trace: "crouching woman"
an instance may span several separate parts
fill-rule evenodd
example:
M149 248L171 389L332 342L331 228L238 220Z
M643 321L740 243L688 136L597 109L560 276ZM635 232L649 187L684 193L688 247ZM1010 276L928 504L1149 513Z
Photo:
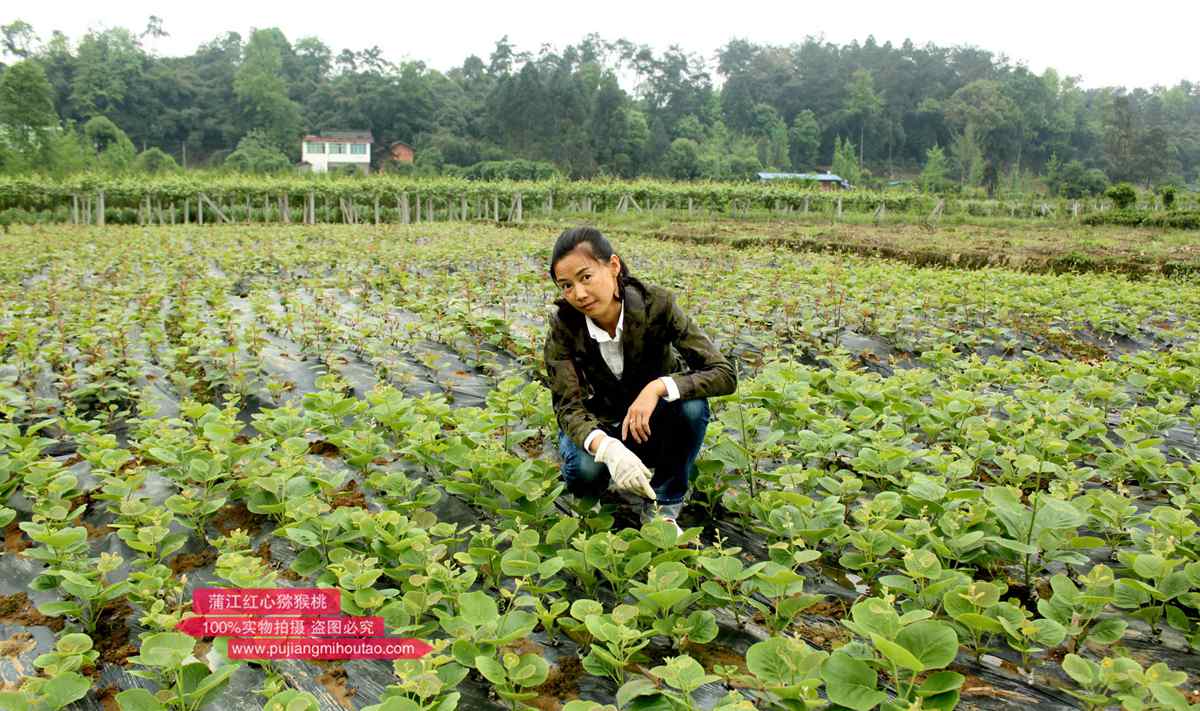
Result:
M630 275L629 268L599 231L588 226L565 230L554 245L549 271L561 294L551 311L544 355L560 434L561 474L570 492L578 497L596 497L609 487L644 496L642 520L657 516L674 524L695 474L695 461L702 445L710 413L707 398L733 393L737 378L730 363L677 304L672 294L662 287L646 284Z

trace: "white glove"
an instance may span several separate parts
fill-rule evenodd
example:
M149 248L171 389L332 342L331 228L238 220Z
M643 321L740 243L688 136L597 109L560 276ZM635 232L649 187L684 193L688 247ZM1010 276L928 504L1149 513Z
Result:
M596 461L607 466L616 488L638 494L652 500L656 500L656 494L650 485L651 473L641 460L619 440L607 435L597 448L594 456Z

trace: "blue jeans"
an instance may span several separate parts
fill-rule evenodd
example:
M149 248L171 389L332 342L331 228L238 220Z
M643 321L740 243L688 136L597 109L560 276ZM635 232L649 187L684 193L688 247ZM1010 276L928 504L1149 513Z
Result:
M689 484L696 474L695 461L703 442L710 414L707 398L668 402L660 401L650 419L651 436L645 443L638 443L631 437L621 441L653 471L651 485L657 496L657 504L668 515L677 515L688 489ZM559 432L559 450L562 461L561 475L569 492L577 496L597 497L608 488L610 476L606 465L597 462L593 455L575 444L565 433ZM620 438L620 422L614 425L601 424L606 434Z

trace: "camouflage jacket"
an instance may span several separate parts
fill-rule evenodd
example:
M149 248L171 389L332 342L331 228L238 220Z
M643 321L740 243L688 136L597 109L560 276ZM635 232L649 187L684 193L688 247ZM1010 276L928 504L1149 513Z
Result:
M564 432L580 447L591 430L622 421L628 408L647 384L664 375L672 377L678 387L681 400L703 398L729 394L736 390L736 374L731 364L715 345L680 308L670 291L629 278L624 290L624 321L621 339L624 370L619 380L603 361L597 341L588 333L584 315L563 299L557 300L550 313L544 355L553 404L560 430Z

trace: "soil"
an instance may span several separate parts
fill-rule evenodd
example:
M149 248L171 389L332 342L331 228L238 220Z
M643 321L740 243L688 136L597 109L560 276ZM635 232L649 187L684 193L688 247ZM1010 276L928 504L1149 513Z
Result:
M201 568L215 562L218 556L218 553L215 548L209 547L198 553L177 554L168 565L173 572L177 575Z
M98 526L83 522L83 526L87 529L87 540L95 540L103 537L110 533L114 530L106 524Z
M689 645L686 652L698 661L707 672L712 673L714 666L730 666L737 667L739 673L749 673L744 654L724 645L718 644L709 644L705 645Z
M236 529L240 529L251 535L258 533L266 524L269 518L263 515L250 512L243 503L232 503L225 506L216 512L212 519L212 524L219 534L223 536L227 535Z
M804 611L807 614L838 619L844 618L848 610L846 600L835 599L831 601L827 600L818 602Z
M580 658L576 656L564 657L559 658L555 664L551 666L548 678L543 684L533 689L539 696L526 703L542 711L557 711L562 708L564 702L578 697L579 687L579 678L585 674Z
M271 567L273 567L271 555L271 543L270 539L265 539L258 547L255 551L255 555L261 559L264 565Z
M334 444L325 440L310 443L308 453L331 458L339 456L340 452L339 448Z
M25 536L23 531L19 527L19 522L13 520L4 530L4 553L21 554L23 551L32 546L32 542Z
M519 446L526 455L530 458L538 458L542 456L544 449L546 437L544 433L540 432L520 442Z
M45 626L56 632L61 631L65 625L63 618L49 617L37 612L36 608L25 592L19 592L11 595L0 595L0 623L13 624L27 626Z
M1009 583L1007 592L1005 593L1006 597L1015 598L1020 601L1025 608L1031 610L1036 610L1036 606L1038 597L1035 591L1031 589L1022 583Z
M359 487L357 481L352 480L336 492L330 503L331 507L334 509L345 507L368 508L364 493Z
M87 492L70 500L70 506L72 510L81 506L85 506L83 515L86 515L87 509L92 503L91 493Z
M343 668L339 667L330 667L316 679L326 689L343 708L351 709L355 708L353 699L358 690L347 686L347 673Z
M111 684L95 690L96 698L101 707L102 711L122 711L117 701L115 696L122 690L118 687Z
M36 647L37 643L32 634L28 632L16 632L7 640L0 641L0 657L8 657L13 658L18 657L22 654L30 651Z
M811 624L804 622L798 622L793 625L799 639L816 648L830 651L850 641L849 632L840 626L831 624Z
M94 636L95 648L100 654L98 662L105 664L124 665L127 658L138 653L138 645L130 642L128 619L134 612L131 606L123 599L102 611Z

